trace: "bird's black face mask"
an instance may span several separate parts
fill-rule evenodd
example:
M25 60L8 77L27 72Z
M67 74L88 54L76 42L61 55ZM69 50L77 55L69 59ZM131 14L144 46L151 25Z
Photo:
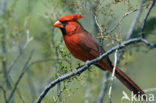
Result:
M60 21L63 25L65 27L61 28L60 28L63 35L66 35L66 28L65 30L67 23L68 25L68 21L62 21L64 22Z

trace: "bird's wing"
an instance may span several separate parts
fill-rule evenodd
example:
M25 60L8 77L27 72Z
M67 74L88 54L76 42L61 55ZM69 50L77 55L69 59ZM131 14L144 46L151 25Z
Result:
M90 56L94 59L98 57L99 55L100 57L100 52L103 54L105 52L102 48L101 49L99 45L88 32L84 32L82 35L80 32L79 37L80 37L79 41L79 45L85 52L89 53ZM106 57L103 61L104 61L103 64L104 62L107 66L111 66L112 64L109 58L110 57ZM100 65L97 65L97 66L101 68Z
M90 53L91 56L94 56L94 58L98 57L100 55L100 51L98 50L100 50L100 46L99 45L88 32L82 32L84 33L80 33L79 36L79 46L85 51L87 52L85 53ZM103 53L104 53L103 49L102 52Z

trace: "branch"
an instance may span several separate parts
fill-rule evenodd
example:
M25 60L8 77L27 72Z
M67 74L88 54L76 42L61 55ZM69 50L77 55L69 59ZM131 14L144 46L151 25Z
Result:
M98 33L100 33L101 38L99 38L99 42L100 46L99 50L100 56L102 54L103 42L103 31L97 19L97 15L96 11L97 13L98 3L100 1L95 1L95 5L93 5L91 0L89 0L89 4L90 3L92 7L91 6L92 11L92 15L94 20L94 25L97 36L98 38ZM106 72L104 76L103 84L102 89L99 95L98 103L102 103L107 89L108 79L110 73L107 71ZM86 101L88 98L85 99L85 103L86 103L89 101L86 102ZM85 90L88 92L86 94L89 94L88 91L89 90ZM88 95L85 96L87 97Z
M103 103L103 100L106 93L108 82L108 78L110 73L107 71L106 71L104 76L103 79L103 86L99 96L98 102L96 103Z
M6 60L7 56L7 52L6 39L6 33L4 32L6 32L5 28L2 28L2 31L0 33L2 36L1 44L2 46L1 45L2 53L2 66L4 74L4 78L7 85L7 90L8 88L9 94L10 94L12 87L9 80L7 76L7 58ZM1 21L0 19L0 28L3 24L3 20L4 22L5 18L4 19L7 4L7 1L6 0L2 0L1 4L0 17ZM12 100L12 103L14 103L14 100Z
M115 53L114 58L115 58L113 70L111 80L112 80L109 90L109 95L108 93L109 99L109 103L112 103L111 99L112 95L112 90L113 82L115 74L115 72L117 64L117 56L118 50L116 50Z
M143 91L147 93L148 92L156 92L156 88L148 88L150 89L146 89Z
M26 63L29 62L32 57L31 56L33 52L33 50L30 55L24 66L23 70L20 75L18 79L15 84L14 89L13 89L11 94L9 97L11 100L12 96L11 95L13 95L16 90L19 83L23 77L25 73L29 68L35 64L40 63L51 61L56 60L54 59L47 59L34 61L30 64L29 65L25 65L29 63ZM10 101L9 98L8 101ZM1 84L0 86L1 88ZM9 76L9 75L8 74L8 76Z
M145 25L147 21L147 17L148 18L151 11L154 5L156 0L152 0L152 3L149 8L146 14L143 22L141 28L142 36L144 39L144 33Z
M123 43L122 45L118 45L112 48L97 58L86 62L85 65L81 66L81 67L76 69L72 72L68 74L61 76L50 83L46 86L45 87L44 89L38 98L36 102L37 103L41 103L42 99L44 98L51 88L52 88L57 84L65 80L80 74L87 70L87 68L91 66L93 64L100 61L105 57L109 55L115 51L116 50L124 48L129 45L134 43L141 42L145 43L148 47L149 45L150 44L154 49L156 46L156 44L151 44L147 41L147 43L143 38L139 37L140 38L136 38L130 39L124 42Z
M99 51L100 54L102 54L103 42L103 38L102 40L103 35L103 31L97 19L98 14L97 13L96 14L99 3L99 0L96 0L94 4L93 4L91 0L88 1L91 6L91 11L92 9L91 13L93 17L94 25L96 33L95 31L95 33L98 38L98 34L100 33L101 38L98 39L99 41L100 46Z
M149 47L151 48L155 48L156 46L156 44L149 43L146 39L141 38L141 41Z
M52 30L51 37L51 42L54 49L54 50L56 57L56 61L54 69L55 71L55 77L58 78L58 69L57 71L59 59L59 55L57 51L56 41L55 43L54 38L54 29L55 31L54 27ZM57 86L57 93L59 101L60 102L62 102L61 91L61 83L58 83Z
M21 100L22 103L26 103L25 102L23 98L19 89L17 87L17 91L16 89L18 95ZM11 77L9 76L10 81L12 85L15 85ZM7 103L7 102L6 101L6 103Z
M0 85L0 89L3 91L3 95L4 97L5 103L7 103L7 98L5 89L1 86Z
M67 82L64 86L60 91L60 94L65 90L68 85L68 83L71 81L67 81ZM59 94L54 102L54 103L58 103L57 102L59 98L59 96L62 96L60 95ZM61 101L60 103L62 103Z
M144 4L146 0L142 0L142 1L138 9L138 11L135 18L134 19L131 25L127 35L126 40L130 39L132 35L137 22L138 22L138 21L140 17L142 12L143 4Z
M142 1L138 9L138 11L135 18L134 17L133 23L132 23L126 38L126 40L130 39L132 37L134 29L138 20L139 20L142 10L142 6L146 0L142 0ZM142 34L142 38L144 35L144 33L143 33L146 21L148 17L153 6L155 2L155 0L153 0L153 1L146 15L141 28ZM119 55L118 56L118 57L117 64L122 56L123 56L124 52L125 51L121 50Z
M9 74L14 66L21 55L21 53L19 53L11 63L8 67L8 69L6 73L6 77L4 79L0 84L0 86L3 86L4 85L6 81L9 76Z
M101 38L99 38L99 44L100 44L99 53L100 53L100 55L102 54L102 48L103 48L103 39L102 38L103 37L103 31L99 23L98 23L97 16L95 15L95 13L93 13L94 21L95 24L94 25L95 25L95 28L97 29L96 31L97 31L97 37L98 37L98 32L100 32L100 36L102 36ZM98 28L98 29L97 29Z
M121 23L124 19L125 18L129 15L139 10L137 9L133 10L129 12L126 12L119 20L117 24L110 30L105 33L105 34L109 34L113 32Z
M27 70L28 68L29 70L28 65L32 57L33 51L32 51L30 55L24 65L23 70L20 75L18 79L15 84L14 88L13 88L11 93L10 94L9 98L7 99L7 103L9 103L9 102L12 98L17 88L17 87L20 82L20 81L24 75Z

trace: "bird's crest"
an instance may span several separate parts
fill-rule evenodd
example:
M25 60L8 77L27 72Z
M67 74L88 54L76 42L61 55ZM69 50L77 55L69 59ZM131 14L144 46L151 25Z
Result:
M69 15L61 17L59 20L62 21L76 21L84 17L84 15L76 14L72 14L74 15Z

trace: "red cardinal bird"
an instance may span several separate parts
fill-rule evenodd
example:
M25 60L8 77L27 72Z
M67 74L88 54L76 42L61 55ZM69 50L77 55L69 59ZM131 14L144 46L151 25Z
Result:
M61 29L63 35L64 41L67 47L73 56L78 59L84 62L94 59L100 56L99 50L100 48L99 44L94 40L90 33L86 31L78 21L79 19L84 17L84 15L83 15L73 14L75 15L70 15L61 17L54 25L54 27L57 27ZM131 80L127 75L118 68L116 68L115 76L131 91L132 91L134 94L139 95L145 94L140 87L136 85L136 83ZM97 63L95 63L95 65L104 70L106 70L112 73L113 65L108 57L104 58L104 59ZM106 51L102 50L102 54L103 53Z

